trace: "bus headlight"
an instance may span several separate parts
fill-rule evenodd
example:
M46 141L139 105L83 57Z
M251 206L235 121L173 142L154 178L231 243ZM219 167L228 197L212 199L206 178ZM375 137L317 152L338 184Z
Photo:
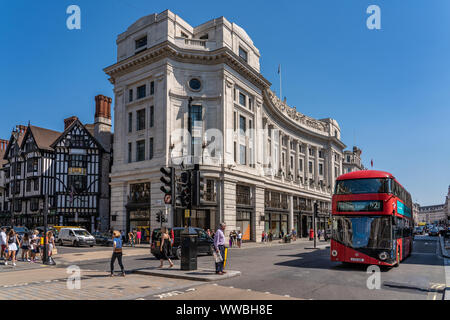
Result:
M387 252L381 252L379 255L380 260L384 261L385 260L387 259L389 255L388 254Z
M333 257L336 257L338 254L337 250L333 250L331 254L332 254Z

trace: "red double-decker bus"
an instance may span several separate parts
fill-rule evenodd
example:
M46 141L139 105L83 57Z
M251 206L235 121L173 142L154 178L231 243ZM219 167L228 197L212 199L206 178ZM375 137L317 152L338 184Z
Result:
M395 178L391 173L380 171L367 170L345 174L337 178L334 194L332 200L332 237L330 251L332 261L391 266L398 266L401 261L410 255L412 251L413 231L414 224L412 214L412 201L411 196Z

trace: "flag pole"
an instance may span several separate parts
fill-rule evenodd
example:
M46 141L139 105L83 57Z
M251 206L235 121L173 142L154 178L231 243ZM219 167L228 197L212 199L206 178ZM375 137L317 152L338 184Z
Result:
M281 64L279 64L279 68L278 72L280 77L280 100L283 101L282 88L282 75Z

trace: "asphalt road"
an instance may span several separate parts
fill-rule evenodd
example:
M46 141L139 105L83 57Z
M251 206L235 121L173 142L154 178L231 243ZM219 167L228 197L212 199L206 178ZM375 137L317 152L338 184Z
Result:
M382 300L442 300L442 286L445 282L445 273L443 263L443 259L439 254L438 237L416 236L413 248L413 254L408 258L397 268L382 268L380 275L380 289L369 290L367 286L367 279L372 275L367 273L367 265L346 265L329 261L329 250L324 242L319 242L323 249L312 249L312 243L298 243L282 246L241 249L230 250L226 269L242 271L242 276L218 282L220 286L263 292L304 299L335 300L345 299ZM127 270L158 266L160 261L149 255L124 258L124 265ZM85 261L79 266L83 269L97 270L107 272L109 267L109 261L105 260ZM59 253L105 250L105 247L83 248L64 247L59 249ZM202 256L198 258L199 265L213 267L212 257Z
M418 236L414 242L413 254L408 258L397 268L383 268L380 275L381 285L380 289L370 290L367 286L367 280L371 274L367 274L367 265L347 265L330 261L328 248L317 250L306 249L312 245L305 245L301 247L267 248L263 255L258 249L243 252L234 252L229 264L230 269L242 271L242 277L223 281L221 285L285 295L298 298L331 300L348 299L380 300L402 299L411 300L442 299L442 293L425 291L446 283L442 257L439 257L437 237Z

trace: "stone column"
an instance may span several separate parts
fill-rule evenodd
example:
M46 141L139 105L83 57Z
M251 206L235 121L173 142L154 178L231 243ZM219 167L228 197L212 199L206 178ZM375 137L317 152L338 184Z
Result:
M127 211L125 207L128 199L127 196L128 187L126 183L120 182L111 185L111 215L116 216L116 221L111 221L111 228L118 230L125 230L126 228Z
M236 181L224 180L223 183L224 206L223 209L224 210L223 215L223 222L225 222L227 227L225 233L226 241L230 240L228 236L231 231L236 230Z
M289 196L288 194L289 200L289 209L288 226L288 233L292 230L294 223L294 209L293 196L291 193Z
M262 232L264 229L264 221L261 221L261 217L264 216L265 212L265 206L264 201L265 193L265 189L261 187L257 186L255 188L255 213L253 218L252 216L252 233L255 238L256 239L251 239L257 242L261 242L261 238Z
M315 149L315 166L314 179L317 186L319 182L319 149L317 146Z
M304 163L305 169L305 182L307 182L307 186L309 190L310 187L310 183L309 162L310 158L309 157L309 148L311 147L310 144L305 144L305 165Z

